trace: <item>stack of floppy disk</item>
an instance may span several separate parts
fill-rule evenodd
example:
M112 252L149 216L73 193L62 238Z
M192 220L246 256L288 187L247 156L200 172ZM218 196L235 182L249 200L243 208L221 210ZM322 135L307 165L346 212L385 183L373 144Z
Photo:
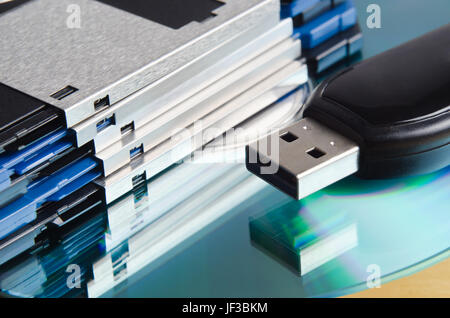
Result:
M216 137L275 102L307 81L307 68L301 59L301 41L292 37L294 28L291 19L280 19L280 0L177 0L165 1L64 0L58 1L44 0L20 1L14 0L0 11L0 153L0 264L25 251L45 246L58 239L58 232L101 210L131 191L136 205L149 194L142 187L147 181Z
M256 193L265 187L265 183L247 173L244 165L240 165L231 160L223 160L221 148L227 148L228 152L245 159L244 146L234 141L248 136L248 132L262 127L277 128L284 127L294 120L308 94L308 85L303 85L293 94L270 106L238 126L233 131L237 138L217 138L197 153L195 157L174 166L146 183L142 184L140 193L148 191L148 198L136 201L136 192L128 193L102 211L70 226L66 226L58 236L58 244L25 253L0 267L0 289L10 294L31 297L97 297L119 285L148 265L152 267L161 260L165 259L169 250L176 251L192 244L191 236L198 237L205 227L207 232L239 212L238 207ZM79 282L79 289L67 284L68 269L72 280ZM70 271L74 263L80 268L77 273ZM228 212L235 208L237 212Z
M66 264L85 263L87 270L93 261L86 251L95 251L96 255L113 250L143 227L129 224L149 224L181 202L207 190L213 178L238 178L242 171L211 165L200 168L173 165L226 132L251 118L254 126L260 126L256 115L268 110L273 124L276 113L293 111L287 102L297 94L304 102L309 71L318 74L361 48L361 33L356 22L356 13L351 0L307 0L285 1L273 0L137 0L131 1L109 0L48 0L12 1L4 11L0 5L0 139L0 264L4 264L0 286L20 286L23 276L11 275L28 263L26 255L15 265L9 261L18 255L33 251L28 256L34 259L36 251L46 250L42 255L58 255L39 262L49 276L64 273ZM138 212L148 207L152 208L144 221L138 218ZM204 180L195 187L191 180ZM45 290L55 296L51 290L56 281ZM106 245L99 251L97 241ZM75 262L76 256L84 260Z

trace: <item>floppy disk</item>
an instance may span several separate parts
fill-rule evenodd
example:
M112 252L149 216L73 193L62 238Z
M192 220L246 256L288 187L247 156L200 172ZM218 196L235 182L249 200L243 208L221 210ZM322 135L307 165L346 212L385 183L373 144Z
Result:
M355 25L357 21L357 17L356 10L351 0L347 0L328 10L316 17L305 23L304 22L300 25L295 27L294 32L294 36L300 38L302 41L302 47L305 49L311 49L324 42L337 34Z
M46 167L74 149L73 143L66 129L60 129L17 151L13 152L6 151L0 154L0 206L5 204L23 191L24 187L39 176L39 172Z
M64 127L64 120L61 111L43 102L24 93L14 89L0 82L0 155L6 151L11 153L29 145L36 140L60 129Z
M357 24L356 15L356 11L351 1L343 0L327 0L309 1L295 0L282 2L282 8L285 8L285 17L292 17L295 28L294 34L302 39L302 55L307 58L309 70L312 74L317 74L327 69L338 62L352 55L361 50L362 46L362 32Z
M26 70L10 70L11 63L0 64L0 94L0 232L1 246L19 246L17 254L34 241L37 247L47 240L37 232L56 222L61 213L74 219L94 203L91 194L84 200L76 196L94 186L99 189L93 197L102 199L102 203L111 203L131 190L136 204L148 196L143 184L190 153L245 119L253 115L307 81L307 69L303 61L295 61L302 53L299 39L292 39L293 24L291 19L279 20L279 2L274 0L251 0L245 3L233 0L223 2L212 0L205 1L205 12L186 18L184 12L173 21L167 21L157 12L163 3L158 1L150 3L136 1L130 4L110 0L90 1L86 4L92 10L86 18L108 13L111 17L127 17L144 27L158 29L169 38L174 35L177 39L165 56L141 56L126 67L136 67L140 61L143 68L124 75L119 62L111 56L117 53L114 49L105 56L115 62L109 65L111 78L86 77L83 83L70 81L56 88L55 84L62 75L58 73L49 77L48 71L57 64L63 67L57 69L74 70L76 79L85 66L71 60L79 69L66 66L73 54L69 56L55 48L66 60L55 61L51 56ZM78 3L64 0L46 7L48 0L15 2L14 10L6 9L0 18L0 25L3 31L0 40L9 43L13 31L8 23L35 12L42 12L45 20L39 27L45 30L56 11ZM41 48L40 58L47 48L40 47L43 43L32 41L24 41L30 48L12 57L10 49L2 46L3 54L18 62L35 54L32 48ZM113 34L102 25L95 23L89 26L90 31L103 32L100 37L129 34L131 29ZM208 128L217 128L215 134L204 139L198 139ZM27 73L33 74L38 71L41 77L35 82L33 76L21 77ZM68 31L76 37L87 29ZM293 75L301 78L301 83L288 81ZM79 55L83 57L90 49L88 44ZM199 120L205 125L201 130L195 126ZM190 132L189 138L182 135L183 130ZM135 20L138 15L148 22ZM179 34L186 34L186 38L178 38ZM61 212L70 207L71 213ZM12 255L5 247L5 255ZM153 58L149 65L143 62ZM127 58L137 52L131 51ZM94 71L90 65L89 75ZM107 84L108 91L101 87ZM68 27L64 24L64 35ZM146 78L147 71L153 73Z
M281 0L281 18L286 18L293 17L302 16L303 21L306 23L307 19L303 19L306 16L312 16L312 14L317 14L320 10L329 9L345 1L346 0Z
M298 15L309 9L317 4L323 0L281 0L281 11L280 13L282 18L284 18L293 17ZM327 1L329 0L324 0Z
M279 21L279 2L275 0L229 0L225 2L214 0L197 0L194 5L186 5L186 1L174 0L169 7L165 0L138 0L130 2L107 0L63 0L59 1L43 0L26 1L14 0L2 5L0 19L0 54L3 58L0 64L0 82L52 106L52 111L59 111L62 124L68 128L72 128L83 121L102 112L119 101L144 88L151 86L153 96L164 95L202 69L207 68L236 50L251 39L277 25ZM8 123L24 119L12 110L12 114L5 119ZM41 113L39 118L49 121L54 115ZM83 142L88 142L95 137L97 131L92 131L92 136ZM82 8L82 14L77 21L77 13ZM28 23L18 23L27 17ZM85 144L77 140L78 147Z
M352 56L361 50L363 45L363 38L361 30L358 24L332 38L318 46L312 49L303 51L303 55L307 60L310 74L317 74L327 69L340 61Z
M18 255L33 254L49 249L52 245L56 244L81 223L88 222L100 213L107 217L107 229L105 229L103 238L105 251L110 251L122 243L126 239L163 215L222 175L234 169L234 165L220 161L220 154L225 153L226 149L217 149L214 163L209 162L205 163L195 156L192 163L190 157L185 158L185 163L174 166L149 181L143 175L133 179L133 190L128 194L123 196L112 205L104 207L104 190L92 182L57 202L53 202L38 210L36 219L0 241L0 264L6 263ZM236 126L244 128L241 138L251 134L253 128L262 127L277 127L291 121L300 110L304 101L308 95L308 85L304 85L294 93L280 99L243 123ZM235 144L231 143L229 149L244 157L243 147L244 143ZM301 76L296 78L290 78L288 82L295 86L306 79ZM211 158L209 152L204 149L199 153L203 153ZM276 90L285 91L280 87L269 93L276 94ZM255 100L255 105L259 105L263 100ZM221 144L220 137L216 140ZM173 193L177 194L174 198Z
M107 200L112 191L115 191L114 184L95 185L101 183L98 178L101 174L96 163L88 154L83 157L82 153L77 161L63 168L56 173L33 182L25 195L0 210L1 215L0 224L6 233L0 243L0 263L31 248L36 248L47 241L48 236L38 235L44 228L51 230L56 227L61 227L67 223L66 219L75 219L81 216L87 210L102 204ZM229 116L223 117L211 114L212 123L216 123L216 128L225 131L240 123L244 119L252 116L292 91L307 80L306 66L298 61L289 65L282 71L266 79L261 84L256 86L253 93L249 92L241 97L243 103L247 102L246 107L240 108L241 103L233 103L220 111L230 111ZM171 165L171 161L164 157L162 162L158 162L158 156L152 155L148 163L151 164L149 172L140 173L139 169L131 175L131 189L124 188L112 194L120 196L127 191L132 190L130 194L110 208L109 219L111 228L115 233L112 242L116 242L121 235L117 229L122 225L125 230L132 221L123 222L122 220L133 219L134 214L150 202L154 203L152 215L156 215L170 204L179 201L167 202L155 202L161 195L157 194L162 191L154 189L160 183L158 180L170 180L171 173L156 180L154 185L152 180L149 192L147 180ZM54 179L65 181L73 179L71 183L55 193ZM34 194L33 190L40 187L48 191L39 200L31 198ZM182 156L189 155L193 149L182 147L177 150ZM212 169L217 171L208 174L208 180L214 178L219 169ZM192 187L183 192L187 196L192 195ZM169 147L164 151L171 151L178 148ZM72 176L75 170L80 172L77 176ZM178 169L177 174L185 175ZM198 138L190 139L186 140L190 142ZM124 213L124 207L130 209ZM7 223L7 219L15 221ZM71 213L63 212L69 209ZM64 161L67 156L59 160ZM181 191L178 196L183 197ZM91 164L85 167L84 163ZM93 188L91 193L88 187Z

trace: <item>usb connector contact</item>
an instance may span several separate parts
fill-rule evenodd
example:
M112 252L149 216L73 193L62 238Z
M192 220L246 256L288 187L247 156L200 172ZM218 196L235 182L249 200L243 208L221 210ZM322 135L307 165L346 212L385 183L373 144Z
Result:
M282 130L247 146L246 150L247 154L246 166L248 170L296 199L301 199L341 179L358 171L359 148L356 143L312 119L304 118L291 127Z

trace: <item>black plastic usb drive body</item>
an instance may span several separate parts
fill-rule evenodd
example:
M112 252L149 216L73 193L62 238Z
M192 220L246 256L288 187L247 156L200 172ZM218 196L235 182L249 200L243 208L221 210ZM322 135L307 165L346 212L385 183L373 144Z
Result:
M305 106L304 117L300 122L280 132L277 140L273 135L247 147L247 169L298 199L310 194L346 176L356 172L362 178L380 179L428 173L450 165L450 24L428 34L355 65L322 82L315 90Z

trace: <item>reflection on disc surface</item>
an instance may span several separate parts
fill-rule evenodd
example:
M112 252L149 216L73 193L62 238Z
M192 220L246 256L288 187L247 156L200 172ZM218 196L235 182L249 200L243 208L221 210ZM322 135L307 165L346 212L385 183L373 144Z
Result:
M287 200L279 200L277 208L267 213L250 218L250 229L253 243L282 264L301 276L301 280L306 292L311 296L326 294L340 294L343 290L351 288L361 289L373 286L377 273L382 277L381 282L389 281L397 274L412 272L419 269L421 264L438 256L445 257L450 243L449 195L450 191L450 169L447 168L429 175L384 181L370 180L361 180L355 177L350 177L308 197L298 202Z

